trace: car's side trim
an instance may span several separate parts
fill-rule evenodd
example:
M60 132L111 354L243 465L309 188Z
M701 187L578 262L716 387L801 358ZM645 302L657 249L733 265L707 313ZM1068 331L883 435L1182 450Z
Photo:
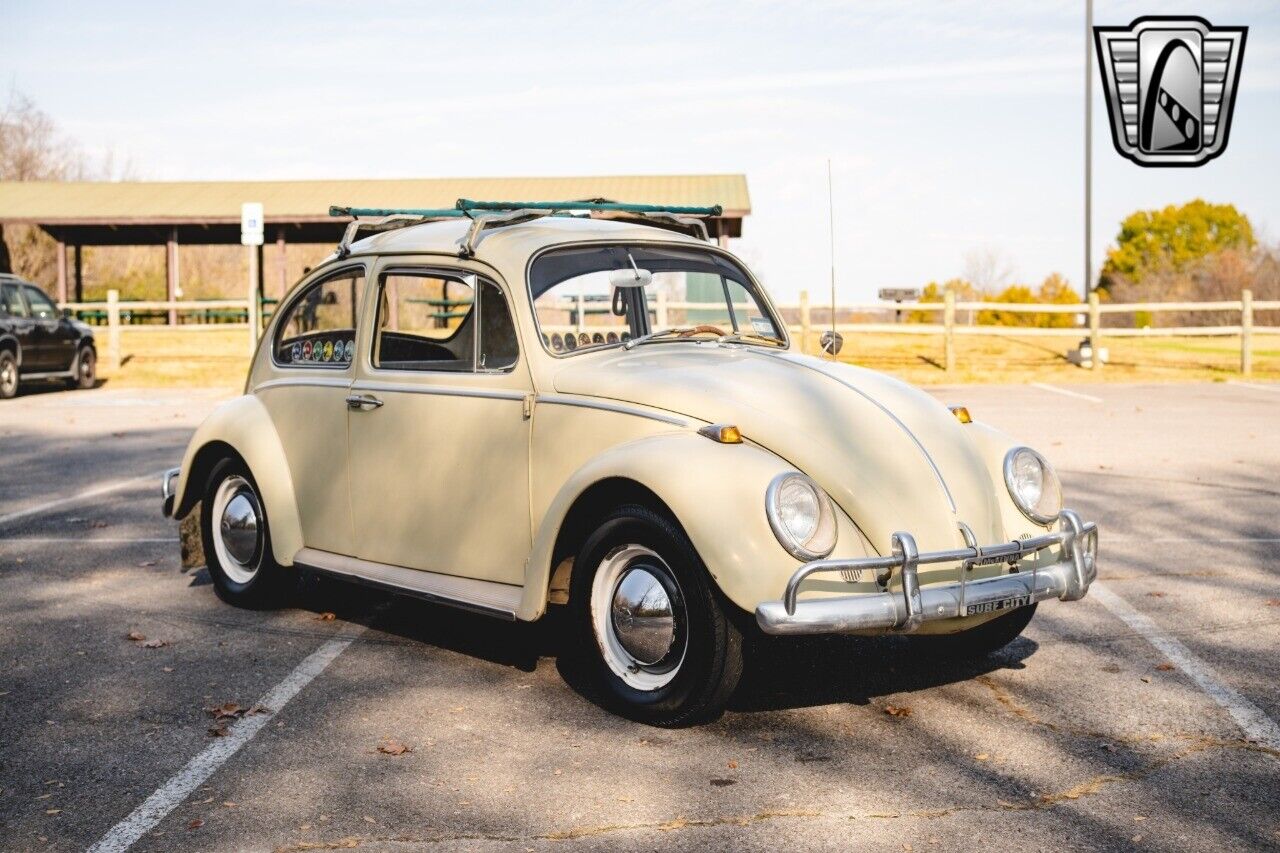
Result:
M689 425L687 420L673 416L608 401L567 396L555 394L539 394L536 399L538 403L543 404L573 406L600 410L642 417L676 426L685 427Z
M253 392L281 387L326 387L345 388L351 384L353 380L349 377L345 378L310 377L289 377L261 382L254 386Z
M351 389L353 391L379 391L391 393L402 393L483 398L509 400L523 400L528 392L515 389L493 389L440 385L425 385L405 382L399 383L380 381L356 380ZM474 374L468 373L459 375L476 376L484 376L490 374Z
M791 354L784 352L769 352L764 355L781 359L824 375L851 390L875 406L887 416L908 436L918 449L930 467L947 500L952 513L958 512L958 507L940 469L931 455L917 436L897 415L882 403L856 386Z
M294 557L294 564L310 569L368 583L429 600L513 621L524 590L519 586L441 574L375 562L304 547Z
M42 379L72 378L76 372L69 370L63 371L53 371L24 373L20 373L20 378L27 380L44 380Z

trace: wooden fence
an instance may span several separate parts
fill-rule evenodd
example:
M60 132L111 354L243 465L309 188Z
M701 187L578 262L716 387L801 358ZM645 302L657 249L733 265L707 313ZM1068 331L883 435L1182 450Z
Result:
M1106 338L1156 336L1240 336L1240 373L1251 374L1253 333L1280 333L1280 326L1254 326L1254 312L1280 310L1280 301L1253 301L1251 291L1245 289L1239 301L1143 303L1101 303L1096 294L1091 294L1087 303L1069 304L958 302L949 291L942 302L870 303L837 305L836 313L927 312L941 315L941 323L837 323L834 328L841 333L939 335L943 338L945 371L954 372L956 364L955 336L1086 337L1093 353L1099 352ZM105 302L64 303L62 307L78 312L105 311L107 341L104 356L113 369L119 367L121 356L120 344L121 316L122 311L157 311L200 314L211 311L249 312L249 300L171 301L120 302L117 291L111 289ZM1103 314L1169 313L1228 312L1240 314L1239 325L1123 328L1101 326ZM957 312L994 311L1017 314L1070 314L1084 321L1082 326L1044 327L964 324L956 322ZM799 322L788 326L803 352L818 352L816 336L833 327L812 322L812 308L807 291L801 291L798 305L776 305L781 312L798 317ZM256 346L258 331L252 323L131 324L130 331L188 331L244 329L250 355ZM671 312L723 308L725 303L697 303L669 300L663 292L650 299L656 328L669 326ZM543 327L545 331L598 331L585 320L598 306L580 297L563 301L562 309L572 312L570 324ZM1091 370L1103 369L1102 359L1091 358ZM734 306L749 310L751 305Z

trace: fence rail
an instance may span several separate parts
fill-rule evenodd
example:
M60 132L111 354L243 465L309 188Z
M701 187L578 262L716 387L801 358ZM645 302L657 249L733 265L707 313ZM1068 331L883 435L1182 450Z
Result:
M1280 300L1254 301L1250 290L1244 290L1239 301L1136 303L1102 303L1094 293L1087 303L1073 304L1008 303L955 300L953 293L947 292L942 302L873 302L838 305L835 312L924 312L942 314L942 323L892 323L876 322L836 323L836 331L862 334L937 335L943 338L945 371L955 372L955 337L962 336L1039 337L1086 337L1091 353L1099 353L1105 338L1177 336L1182 337L1240 336L1240 372L1245 375L1252 373L1252 338L1254 333L1280 333L1280 326L1256 326L1253 312L1280 310ZM119 301L118 291L110 290L106 301L63 303L61 307L77 312L104 311L108 333L105 357L118 370L121 360L121 313L136 311L195 313L214 310L242 312L249 317L249 299L190 301ZM1118 328L1101 326L1102 314L1168 313L1239 312L1239 325ZM1076 315L1083 325L1068 327L1043 327L963 324L955 319L958 312L996 311L1005 313ZM798 338L801 351L816 352L814 336L833 327L812 322L812 308L807 291L801 291L798 304L775 306L781 311L798 316L800 322L787 325L789 331ZM191 331L245 329L250 353L255 349L259 330L249 322L222 323L148 324L130 325L130 331ZM555 329L585 331L587 315L609 310L599 301L580 297L560 300L552 307L571 312L572 322ZM658 329L668 326L669 311L725 308L724 302L707 303L669 300L665 293L657 293L649 301ZM1102 359L1089 357L1091 370L1103 369ZM735 309L754 310L754 304L734 304Z

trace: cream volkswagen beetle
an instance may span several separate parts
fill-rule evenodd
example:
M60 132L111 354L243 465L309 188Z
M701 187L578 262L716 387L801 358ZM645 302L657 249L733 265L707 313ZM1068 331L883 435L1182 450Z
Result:
M900 381L829 358L801 355L760 284L735 256L705 241L704 210L599 203L489 204L460 201L457 211L350 211L382 217L353 222L338 250L285 297L261 340L243 395L221 405L196 431L180 467L163 478L165 513L180 519L199 507L204 552L218 595L232 604L259 607L279 600L296 568L355 579L506 619L537 620L553 605L567 605L574 634L570 647L611 709L658 726L705 721L725 706L742 670L743 635L928 633L939 650L981 655L1018 637L1042 599L1079 600L1096 575L1097 528L1062 506L1058 479L1043 456Z

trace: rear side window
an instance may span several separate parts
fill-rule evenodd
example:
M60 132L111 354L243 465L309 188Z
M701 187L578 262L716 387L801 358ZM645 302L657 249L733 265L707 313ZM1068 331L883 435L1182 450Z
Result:
M0 285L0 311L10 316L19 317L26 317L28 313L17 286L10 284Z
M26 297L31 309L32 316L38 319L55 319L58 315L54 304L44 292L35 287L25 286L24 289Z
M358 310L365 280L362 268L341 272L308 286L289 306L278 327L274 348L275 362L285 366L342 369L349 367L354 358Z

